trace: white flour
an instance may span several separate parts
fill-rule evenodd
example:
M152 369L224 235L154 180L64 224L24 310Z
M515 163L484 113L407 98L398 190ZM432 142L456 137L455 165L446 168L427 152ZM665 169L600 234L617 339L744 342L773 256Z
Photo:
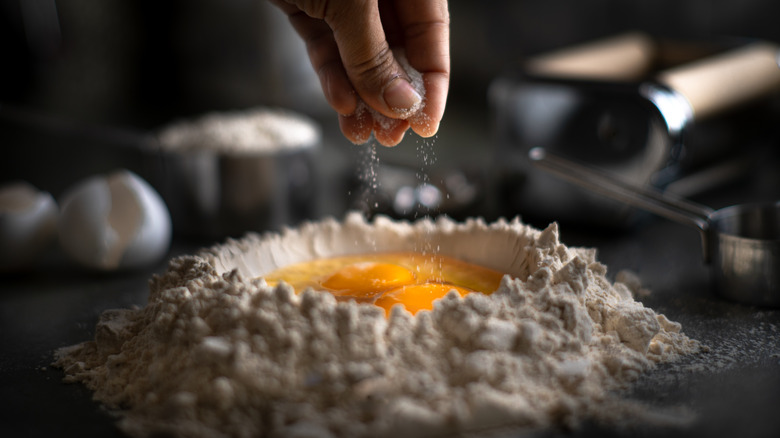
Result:
M302 115L282 109L258 108L252 110L206 114L196 119L181 121L171 124L158 134L159 142L164 149L173 151L206 150L221 152L275 152L279 150L312 147L320 141L320 130L314 121Z
M629 285L607 281L606 268L595 260L595 250L567 247L559 242L556 224L540 231L519 223L469 221L461 224L444 219L402 223L379 217L373 224L351 214L342 222L328 220L278 234L254 235L172 261L167 272L151 281L149 301L144 308L106 311L97 326L95 340L59 350L56 365L65 369L67 381L82 382L95 391L95 398L124 414L119 426L132 436L255 437L449 436L459 432L485 432L499 428L575 427L583 421L637 421L643 410L616 397L615 393L655 364L700 351L703 347L680 332L681 327L634 300ZM414 317L396 306L387 319L380 308L351 302L337 303L331 295L310 290L297 297L287 285L271 289L259 275L290 263L338 254L368 252L373 245L389 251L414 248L422 238L436 242L441 253L510 273L492 296L473 293L462 299L453 293L438 302L432 312L422 311Z

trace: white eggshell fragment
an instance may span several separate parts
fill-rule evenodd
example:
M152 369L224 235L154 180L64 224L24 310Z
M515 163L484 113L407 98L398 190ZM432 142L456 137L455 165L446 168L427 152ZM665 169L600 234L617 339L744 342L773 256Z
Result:
M59 238L64 251L84 266L106 270L142 267L158 261L167 253L171 239L171 221L169 211L159 194L145 181L137 175L127 170L121 170L106 176L96 176L83 181L67 192L62 199L59 226Z
M40 191L29 183L19 181L0 186L0 271L8 271L28 266L53 240L56 235L57 207L55 200L49 193Z

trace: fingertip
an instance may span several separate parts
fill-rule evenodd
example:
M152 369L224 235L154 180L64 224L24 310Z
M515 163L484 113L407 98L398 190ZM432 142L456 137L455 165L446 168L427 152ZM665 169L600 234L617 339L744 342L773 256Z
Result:
M407 120L397 119L388 119L374 122L374 137L382 146L391 147L398 145L403 139L410 125Z
M409 119L412 128L414 132L423 137L431 137L437 133L444 114L448 92L449 82L448 75L440 73L426 73L424 76L424 82L426 90L426 100L423 108L417 113Z
M431 137L437 134L440 124L438 121L433 121L429 118L424 116L416 116L410 120L410 125L413 131L418 135L422 137L427 138Z
M348 140L357 145L366 143L370 139L373 127L373 121L366 111L346 115L340 114L339 117L339 125L342 133Z

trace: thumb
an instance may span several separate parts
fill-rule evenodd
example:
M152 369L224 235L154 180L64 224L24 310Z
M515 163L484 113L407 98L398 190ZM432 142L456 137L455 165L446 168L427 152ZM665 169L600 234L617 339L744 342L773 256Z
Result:
M407 73L395 58L389 46L382 24L377 1L343 1L329 2L324 15L325 22L331 27L347 76L358 94L367 104L385 116L392 118L407 118L416 112L421 106L422 98L412 85Z

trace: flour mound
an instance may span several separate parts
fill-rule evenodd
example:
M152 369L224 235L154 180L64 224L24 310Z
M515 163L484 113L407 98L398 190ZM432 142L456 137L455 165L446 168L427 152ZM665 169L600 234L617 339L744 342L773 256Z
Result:
M441 436L509 427L575 427L586 419L605 422L637 418L638 410L613 395L654 364L700 351L701 345L682 334L679 325L634 301L628 286L606 280L606 267L596 261L594 250L561 245L555 223L541 232L516 221L487 224L476 219L459 224L447 219L396 222L381 217L371 223L351 214L342 222L327 220L277 234L252 235L170 261L168 272L151 280L149 302L144 308L106 311L97 325L95 340L58 350L56 365L65 369L67 382L84 382L106 406L121 411L120 427L131 436L246 437L262 436L309 437ZM397 305L387 318L378 306L336 301L330 294L309 290L297 296L287 284L271 289L261 277L281 265L332 255L369 252L369 248L414 250L432 241L439 247L439 253L507 272L499 289L491 295L473 293L461 299L454 291L436 303L432 311L420 311L415 317Z
M269 153L307 148L317 145L321 136L320 129L314 121L303 115L288 110L268 108L255 108L246 110L227 112L212 112L191 120L181 120L169 125L158 134L159 145L166 151L207 151L223 153Z

